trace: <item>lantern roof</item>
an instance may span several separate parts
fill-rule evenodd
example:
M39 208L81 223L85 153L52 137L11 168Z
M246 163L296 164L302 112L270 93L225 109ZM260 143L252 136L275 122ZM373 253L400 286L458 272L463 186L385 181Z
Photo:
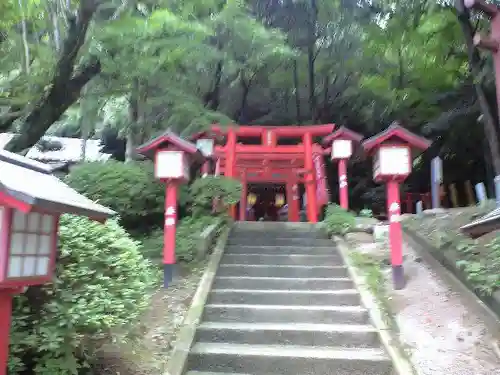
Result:
M36 209L56 214L69 213L88 217L95 220L104 221L116 213L106 207L96 203L77 192L51 173L50 166L4 150L0 150L0 201L6 205L27 212Z
M194 133L188 138L192 141L197 141L197 140L205 138L217 140L218 140L224 137L221 131L216 129L210 129L212 130L207 130Z
M349 129L344 126L341 126L335 131L331 134L323 138L322 143L325 146L330 146L334 140L342 139L345 140L350 140L354 142L361 142L364 137L363 136L363 135L353 131Z
M404 128L396 121L395 121L385 130L365 140L362 145L366 152L370 152L374 149L385 143L400 143L404 145L409 145L413 149L420 151L424 151L431 145L431 141L412 132Z
M137 152L145 156L150 159L154 159L155 154L157 150L171 146L172 147L193 156L197 159L203 159L204 157L198 149L195 144L191 142L184 139L168 129L163 133L137 148Z

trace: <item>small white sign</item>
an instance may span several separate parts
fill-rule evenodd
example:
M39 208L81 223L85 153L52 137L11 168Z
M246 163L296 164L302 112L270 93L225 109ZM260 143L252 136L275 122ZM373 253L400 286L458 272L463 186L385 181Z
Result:
M169 217L165 219L165 226L170 227L170 226L174 226L175 224L175 219L173 217Z
M400 205L396 202L392 202L390 206L389 211L394 212L399 211L400 209Z
M382 146L379 151L380 173L383 175L398 176L402 176L410 174L411 170L410 157L410 149L405 146Z
M176 211L176 210L173 206L169 206L171 207L168 207L166 211L166 215L175 215Z
M352 154L352 142L351 140L347 140L337 139L339 140L334 140L332 146L332 153L331 155L332 159L345 159L349 158Z

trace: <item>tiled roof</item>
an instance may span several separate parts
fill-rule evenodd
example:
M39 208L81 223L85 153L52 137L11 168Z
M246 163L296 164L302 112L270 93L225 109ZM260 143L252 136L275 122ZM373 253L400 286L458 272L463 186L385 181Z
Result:
M70 213L87 216L94 219L103 220L115 214L115 212L101 205L94 202L80 194L50 173L50 168L42 163L34 161L22 156L1 149L0 154L0 191L29 206L40 209L58 213Z
M82 139L78 138L58 137L50 136L46 136L42 138L48 141L53 141L61 143L63 149L52 151L41 151L35 146L29 150L26 156L32 159L48 162L78 162L81 160L80 155L81 153ZM111 155L103 153L100 151L102 147L100 140L87 140L85 160L88 161L104 161L109 159ZM0 149L4 148L6 144L10 141L15 134L13 133L0 133Z

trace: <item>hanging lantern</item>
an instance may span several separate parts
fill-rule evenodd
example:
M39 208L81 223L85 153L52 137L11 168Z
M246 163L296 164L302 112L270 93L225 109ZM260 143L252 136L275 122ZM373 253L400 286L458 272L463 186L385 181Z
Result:
M282 194L277 194L275 200L275 205L278 207L282 207L284 205L285 201L284 195Z
M247 203L250 205L254 205L256 202L256 195L252 193L250 193L247 198Z

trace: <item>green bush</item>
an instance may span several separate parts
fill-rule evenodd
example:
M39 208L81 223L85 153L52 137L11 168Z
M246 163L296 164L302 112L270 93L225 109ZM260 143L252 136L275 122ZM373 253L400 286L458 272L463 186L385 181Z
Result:
M214 198L219 198L220 205L219 207L219 211L224 211L230 205L238 203L241 197L242 186L240 182L236 180L219 176L206 176L208 177L196 179L190 186L191 208L193 216L211 215Z
M39 375L75 375L93 356L95 350L103 343L107 342L119 332L125 334L148 305L153 288L159 278L151 263L143 258L139 250L139 244L131 239L125 230L120 227L114 219L104 224L93 222L85 218L66 215L61 218L59 247L60 251L57 265L56 276L52 284L29 288L25 293L15 298L14 302L9 363L9 375L21 374L26 369Z
M208 226L215 223L219 220L224 220L224 217L210 216L198 216L196 217L186 217L178 222L176 237L176 260L179 262L190 262L195 259L197 252L197 246L200 235ZM157 229L146 236L141 240L142 244L142 252L145 257L155 261L160 261L162 257L163 247L163 229Z
M164 212L165 185L154 178L153 165L150 161L126 163L112 160L105 162L95 162L85 163L74 167L66 178L66 182L76 190L89 198L114 210L120 215L120 224L130 230L139 231L152 225L157 226L163 222ZM180 207L185 206L187 199L186 189L182 188L180 196Z
M324 223L329 234L343 235L355 226L355 218L354 214L345 210L339 206L335 204L329 204L326 210L326 214L324 219Z

